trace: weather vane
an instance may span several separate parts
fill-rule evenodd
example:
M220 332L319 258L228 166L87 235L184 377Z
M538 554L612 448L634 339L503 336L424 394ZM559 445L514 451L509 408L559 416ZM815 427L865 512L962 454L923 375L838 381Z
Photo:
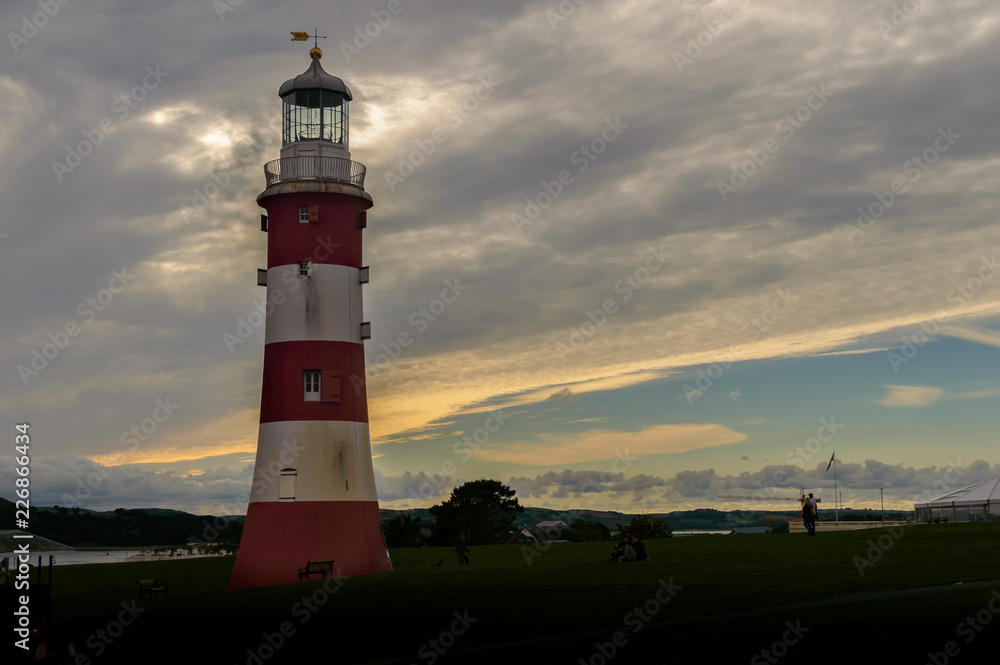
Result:
M291 41L307 41L310 37L314 38L314 47L318 48L318 38L328 38L325 36L318 36L318 29L316 29L315 33L312 37L306 32L296 32L294 31L290 33L292 36Z

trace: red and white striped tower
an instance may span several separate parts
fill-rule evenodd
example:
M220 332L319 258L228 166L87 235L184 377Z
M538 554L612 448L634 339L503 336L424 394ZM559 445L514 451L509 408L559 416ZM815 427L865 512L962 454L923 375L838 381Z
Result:
M244 530L229 588L237 589L299 582L298 570L311 561L332 561L339 576L392 570L380 528L369 435L363 340L370 336L362 311L362 284L368 282L368 269L362 266L362 234L372 199L364 190L365 166L351 160L348 145L348 104L353 95L342 80L325 72L320 63L321 50L312 48L312 63L305 73L285 82L278 93L283 102L283 135L281 158L265 165L266 188L256 200L268 213L262 216L262 229L268 233L266 278L261 270L258 281L267 287L267 309L259 435L252 490Z

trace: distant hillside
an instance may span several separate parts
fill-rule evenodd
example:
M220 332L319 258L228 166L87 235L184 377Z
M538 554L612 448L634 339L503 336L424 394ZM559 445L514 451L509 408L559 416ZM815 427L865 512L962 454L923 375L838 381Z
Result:
M712 509L700 509L689 511L677 511L665 513L652 513L652 517L665 519L672 530L727 530L737 527L767 525L762 513L747 513L736 511L724 512ZM567 510L533 507L525 507L525 511L515 517L515 525L520 526L532 526L543 521L561 521L571 524L580 519L602 524L612 531L617 531L617 524L626 524L634 514L612 511L579 509ZM432 517L426 508L402 511L388 509L382 511L382 522L390 520L401 514L409 514L420 518L425 524L430 525ZM795 515L794 511L788 515Z
M661 513L649 513L652 517L665 519L669 527L675 531L704 530L728 530L738 527L767 526L765 515L783 515L793 519L800 516L799 510L773 511L766 510L746 511L722 511L711 508ZM617 524L624 524L635 514L612 511L590 510L559 510L535 507L525 507L525 511L515 518L516 526L531 526L543 521L563 521L570 525L578 519L601 523L612 531L617 531ZM425 525L431 525L431 516L426 508L407 510L381 510L383 523L401 514L408 514L421 518ZM840 518L845 521L854 520L877 519L873 514L849 509L840 509ZM835 510L819 510L819 516L822 521L835 520ZM904 518L912 516L912 512L898 511L886 511L886 515Z
M238 544L243 528L244 516L220 519L212 516L199 516L180 511L167 509L119 509L107 512L97 512L75 508L35 508L31 509L30 532L75 547L128 547L182 545L192 542L216 542L232 546ZM0 498L0 524L14 524L16 506L8 500Z

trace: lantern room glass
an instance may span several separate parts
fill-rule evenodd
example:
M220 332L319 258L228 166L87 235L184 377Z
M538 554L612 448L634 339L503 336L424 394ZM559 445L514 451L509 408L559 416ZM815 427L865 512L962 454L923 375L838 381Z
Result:
M311 90L296 90L283 97L283 147L298 141L327 141L348 147L348 101L340 94L334 91L315 89Z

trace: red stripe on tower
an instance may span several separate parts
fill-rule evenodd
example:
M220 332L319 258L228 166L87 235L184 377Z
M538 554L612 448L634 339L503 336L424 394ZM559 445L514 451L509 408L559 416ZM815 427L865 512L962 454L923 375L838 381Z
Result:
M362 263L362 234L372 199L364 190L365 166L351 160L348 145L348 103L353 96L342 80L326 73L318 61L322 53L314 47L309 70L280 86L284 117L281 158L265 165L266 188L256 200L268 212L263 227L268 234L266 283L268 304L258 446L246 522L229 589L239 589L299 582L299 571L310 562L333 560L335 575L353 575L392 570L380 527L369 434L363 339L367 338L362 306L362 285L369 275Z

